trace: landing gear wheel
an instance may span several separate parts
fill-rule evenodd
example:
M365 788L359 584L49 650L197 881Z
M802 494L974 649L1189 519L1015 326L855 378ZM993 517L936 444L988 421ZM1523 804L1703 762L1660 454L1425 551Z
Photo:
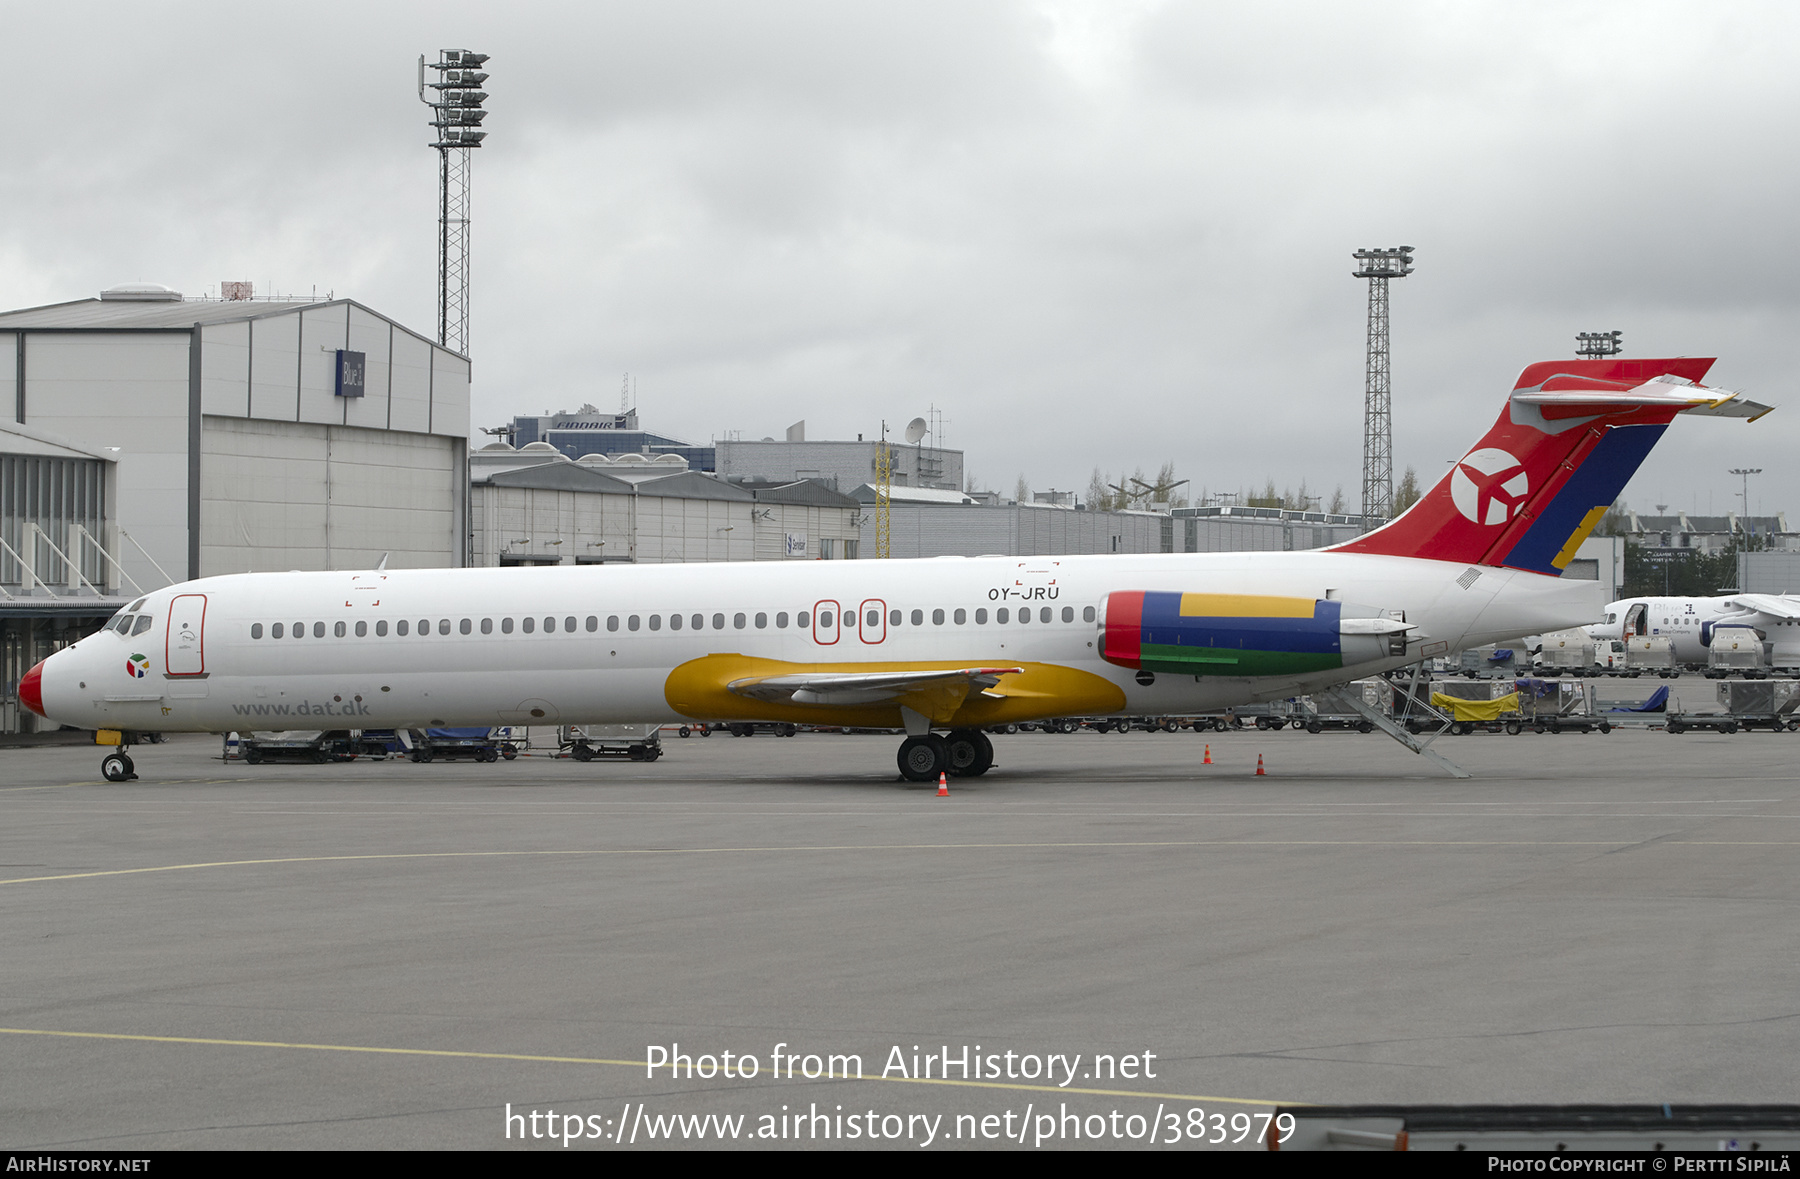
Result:
M931 734L906 738L898 751L897 760L899 771L907 781L924 782L935 780L940 773L948 773L950 756L946 741L941 737Z
M129 758L119 752L109 755L103 759L102 768L103 775L109 782L123 782L131 780L136 776L132 773L132 766Z
M957 730L948 735L945 742L948 753L948 774L958 777L977 777L986 772L993 765L993 747L989 738L978 730Z

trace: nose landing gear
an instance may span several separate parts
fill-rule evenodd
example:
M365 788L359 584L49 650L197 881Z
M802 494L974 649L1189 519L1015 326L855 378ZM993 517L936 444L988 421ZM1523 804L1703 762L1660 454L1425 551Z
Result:
M132 759L124 753L122 746L120 751L107 755L102 761L102 774L110 782L125 782L137 779Z

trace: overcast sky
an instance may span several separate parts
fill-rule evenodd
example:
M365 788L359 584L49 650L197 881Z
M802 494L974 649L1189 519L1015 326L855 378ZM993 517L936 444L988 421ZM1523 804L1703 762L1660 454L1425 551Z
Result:
M1416 246L1417 273L1393 286L1395 463L1435 480L1490 424L1523 364L1572 354L1577 331L1622 329L1628 356L1717 355L1712 381L1786 407L1760 422L1681 420L1625 493L1634 508L1732 509L1740 483L1726 468L1753 466L1752 508L1800 510L1800 399L1793 396L1800 6L1773 3L1595 4L806 3L464 4L2 4L14 98L0 145L0 308L84 298L115 282L158 281L196 295L249 278L260 293L336 291L429 334L435 325L436 161L415 89L417 56L451 46L490 52L488 140L473 162L474 426L588 401L612 409L629 370L646 427L699 441L733 432L760 439L804 417L810 438L852 437L938 409L971 471L988 486L1085 487L1091 468L1153 470L1169 459L1198 487L1298 486L1359 499L1366 285L1350 275L1357 246Z

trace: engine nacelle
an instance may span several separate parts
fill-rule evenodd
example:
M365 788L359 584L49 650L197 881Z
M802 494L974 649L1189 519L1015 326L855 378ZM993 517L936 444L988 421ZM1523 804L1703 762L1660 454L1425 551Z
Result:
M1189 675L1244 677L1305 674L1404 656L1408 631L1415 629L1399 611L1385 611L1332 600L1281 596L1122 590L1106 595L1101 604L1102 658L1128 668Z

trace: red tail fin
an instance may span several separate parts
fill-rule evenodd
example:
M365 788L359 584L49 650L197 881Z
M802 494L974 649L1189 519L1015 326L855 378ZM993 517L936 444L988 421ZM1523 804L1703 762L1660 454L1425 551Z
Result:
M1526 367L1497 423L1439 483L1398 519L1333 551L1377 553L1519 568L1552 575L1561 573L1677 414L1686 411L1754 419L1769 409L1697 385L1713 363L1713 359L1681 358L1658 360L1576 360L1543 362Z

